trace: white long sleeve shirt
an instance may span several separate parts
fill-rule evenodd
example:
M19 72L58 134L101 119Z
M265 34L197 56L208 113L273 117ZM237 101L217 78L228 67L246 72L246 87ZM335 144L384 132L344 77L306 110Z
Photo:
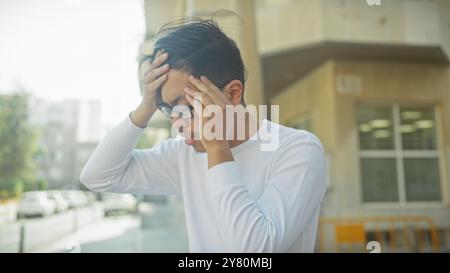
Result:
M312 252L314 249L320 206L326 187L326 166L323 148L319 140L311 133L286 127L264 120L259 131L277 126L279 137L279 147L272 151L262 151L259 139L249 140L231 149L235 161L222 163L208 169L206 153L196 152L192 146L188 146L180 139L169 139L150 149L139 150L133 148L144 129L138 127L127 117L110 131L97 147L80 174L80 181L91 190L125 193L176 195L181 196L184 204L188 234L189 248L191 252Z

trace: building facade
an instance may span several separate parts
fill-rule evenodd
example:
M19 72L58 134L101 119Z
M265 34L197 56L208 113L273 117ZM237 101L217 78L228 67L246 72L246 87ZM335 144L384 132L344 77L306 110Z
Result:
M43 153L37 160L39 176L47 181L50 189L78 189L80 185L79 180L79 173L98 143L104 130L101 120L101 105L99 101L90 101L68 100L54 102L43 99L35 98L30 98L30 123L37 127L40 133L39 142L39 146L42 147Z

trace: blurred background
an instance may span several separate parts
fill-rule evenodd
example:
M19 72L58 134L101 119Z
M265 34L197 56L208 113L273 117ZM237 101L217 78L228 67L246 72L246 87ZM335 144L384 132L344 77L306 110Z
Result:
M115 0L39 0L0 0L0 252L188 252L182 202L175 197L122 194L93 194L79 183L80 171L98 143L111 127L123 120L138 104L140 99L138 61L152 52L155 32L167 21L185 16L211 17L217 9L231 10L240 17L229 13L216 13L214 17L241 48L247 71L246 102L253 104L280 104L279 122L284 125L313 132L321 139L326 151L328 188L322 207L316 252L370 252L367 242L376 241L382 252L450 252L450 69L450 0ZM157 113L139 141L137 149L149 148L170 136L168 121Z

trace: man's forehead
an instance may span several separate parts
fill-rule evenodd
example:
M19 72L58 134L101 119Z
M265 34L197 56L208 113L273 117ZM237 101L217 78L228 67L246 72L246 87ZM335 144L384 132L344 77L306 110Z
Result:
M179 71L175 71L169 75L169 80L163 84L162 89L162 97L163 101L167 103L171 103L177 101L185 96L184 88L187 87L191 89L196 89L194 85L188 80L189 74Z

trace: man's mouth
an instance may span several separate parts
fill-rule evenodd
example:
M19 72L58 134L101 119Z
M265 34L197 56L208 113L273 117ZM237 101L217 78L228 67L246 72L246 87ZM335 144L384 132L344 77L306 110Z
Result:
M188 145L194 145L195 141L196 140L190 139L185 139L185 143Z

